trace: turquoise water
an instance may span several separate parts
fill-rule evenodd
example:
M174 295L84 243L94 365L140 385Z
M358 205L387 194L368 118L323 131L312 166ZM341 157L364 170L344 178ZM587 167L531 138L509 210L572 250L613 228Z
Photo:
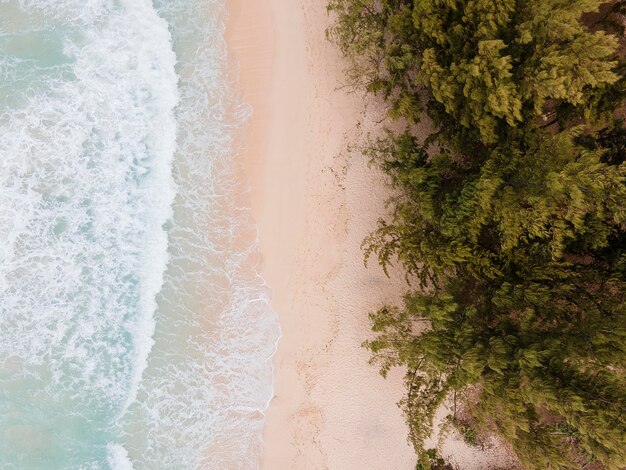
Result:
M223 36L225 8L222 0L0 0L0 329L0 469L246 469L258 467L263 412L272 394L271 358L279 332L276 317L268 305L266 287L256 272L256 234L247 211L239 201L234 137L250 111L235 100Z

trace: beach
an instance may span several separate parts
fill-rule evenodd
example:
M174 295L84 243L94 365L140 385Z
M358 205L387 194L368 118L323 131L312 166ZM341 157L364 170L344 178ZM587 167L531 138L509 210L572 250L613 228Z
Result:
M384 107L341 85L346 64L335 47L324 37L331 20L323 3L310 0L260 0L252 2L229 0L228 45L238 77L242 100L254 108L242 146L242 176L249 186L248 202L258 229L262 274L271 291L271 304L278 314L283 332L274 359L275 373L274 396L267 408L262 468L269 470L292 469L414 469L417 458L407 439L408 429L397 403L404 395L403 370L392 370L385 381L368 361L371 355L360 344L372 335L367 314L386 304L397 304L407 287L403 274L392 269L388 278L374 260L366 268L360 244L386 212L385 201L391 195L383 174L368 164L368 160L349 144L363 144L382 117ZM481 450L467 446L457 435L445 441L442 452L461 469L496 468L494 464L504 462L496 446Z
M266 414L264 469L323 469L402 468L411 469L416 459L407 441L404 419L396 404L404 391L400 372L384 380L368 362L369 353L359 345L369 335L368 312L398 298L403 289L401 277L389 281L375 263L366 270L359 245L383 213L386 190L382 176L368 167L366 159L348 152L347 143L354 137L363 136L363 102L359 96L338 90L343 64L335 48L323 36L329 20L323 2L268 0L249 2L234 0L228 3L230 14L228 38L234 57L240 64L240 84L244 99L254 109L246 140L243 165L250 187L250 202L259 233L263 275L272 292L272 305L279 315L282 331L275 360L275 392Z

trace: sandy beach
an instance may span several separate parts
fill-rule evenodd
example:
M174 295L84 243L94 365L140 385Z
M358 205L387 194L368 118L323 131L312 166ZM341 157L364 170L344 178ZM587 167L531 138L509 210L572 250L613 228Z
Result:
M263 275L272 291L272 303L279 315L283 334L275 360L275 395L267 411L263 467L269 469L359 469L366 468L411 469L416 459L406 440L407 430L396 403L404 392L400 373L384 381L367 362L370 354L359 346L368 334L367 312L397 298L403 288L401 281L390 282L376 266L365 269L359 245L384 210L385 191L382 176L371 170L364 159L349 154L346 149L350 138L362 135L363 102L360 97L337 91L343 65L335 49L323 38L328 19L323 2L270 0L248 1L230 0L229 42L241 68L240 82L244 100L254 106L244 163L251 188L251 204L259 232Z
M329 21L324 2L313 0L228 0L229 18L227 37L232 56L240 69L239 83L243 100L253 106L254 112L246 134L243 166L250 189L250 202L259 233L263 275L272 291L272 304L281 319L282 335L275 358L275 393L267 411L263 468L270 470L295 469L389 469L413 469L417 460L407 440L407 427L396 403L403 395L402 371L393 371L385 381L368 362L369 353L359 345L371 335L367 313L387 303L397 303L406 286L399 272L388 279L375 263L365 268L359 244L385 212L384 202L389 193L383 175L371 167L361 154L347 150L350 142L362 142L381 115L360 96L340 88L344 64L336 48L324 38ZM484 458L460 444L446 447L447 453L457 454L455 462L465 469L486 468Z

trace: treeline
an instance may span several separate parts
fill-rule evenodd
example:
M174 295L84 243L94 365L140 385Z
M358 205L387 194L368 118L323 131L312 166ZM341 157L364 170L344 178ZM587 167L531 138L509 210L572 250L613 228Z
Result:
M364 151L388 174L398 195L392 200L392 213L364 243L367 257L376 256L383 266L398 260L414 283L401 308L385 307L371 315L376 338L366 344L384 373L394 366L406 367L407 394L402 402L413 443L425 469L431 461L423 441L431 434L434 414L445 402L455 414L462 407L472 432L496 434L507 442L527 469L580 469L592 462L607 469L626 468L626 131L623 123L626 88L623 37L625 3L594 0L330 0L329 8L337 20L327 34L352 61L347 76L352 84L387 99L390 118L405 124L403 132L386 131ZM427 139L420 139L416 124L426 112L435 129Z

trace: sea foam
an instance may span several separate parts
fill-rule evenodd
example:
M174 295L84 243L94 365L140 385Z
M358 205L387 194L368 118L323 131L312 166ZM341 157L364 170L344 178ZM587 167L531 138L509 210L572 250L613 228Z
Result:
M256 232L238 198L234 136L250 110L238 104L233 94L223 35L224 6L222 1L161 0L0 0L0 171L0 453L0 468L159 468L255 468L258 463L263 412L272 394L271 358L279 332L263 281L256 272Z
M177 97L174 59L166 22L159 18L149 2L131 0L122 3L100 2L95 6L81 2L28 2L2 5L17 11L23 28L11 30L5 27L11 18L3 18L2 40L8 60L4 65L14 76L3 83L3 96L9 97L0 114L0 276L0 383L0 461L2 468L98 468L106 452L106 436L115 434L113 420L133 398L150 348L156 299L167 260L167 235L162 225L170 218L174 187L171 172L176 130L173 112Z
M263 413L272 395L273 374L271 362L279 332L276 316L269 306L268 291L256 270L257 244L256 230L250 221L249 211L241 205L239 194L243 190L236 177L235 136L251 111L239 104L234 93L224 38L224 0L193 2L181 0L156 1L157 10L169 23L178 63L180 102L176 112L179 129L174 167L178 193L173 206L174 215L170 231L170 260L163 289L158 297L159 304L155 342L139 393L123 422L126 433L123 442L137 468L179 468L180 462L187 468L244 469L257 468L260 454ZM141 435L140 429L150 431Z

